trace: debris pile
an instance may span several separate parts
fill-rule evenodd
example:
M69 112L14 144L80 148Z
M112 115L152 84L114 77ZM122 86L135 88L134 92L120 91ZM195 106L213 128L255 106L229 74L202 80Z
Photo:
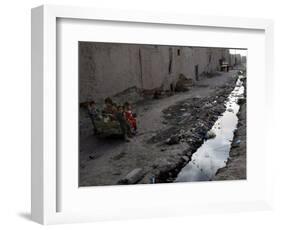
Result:
M206 140L215 137L215 133L211 131L211 129L217 119L226 109L225 103L229 95L233 89L235 85L227 85L217 89L217 92L207 97L196 97L184 100L162 111L164 119L167 124L167 128L160 131L150 139L147 141L151 143L156 143L163 147L177 145L182 143L189 147L181 153L173 157L172 162L166 163L165 169L159 169L155 179L159 182L166 182L170 180L172 182L172 177L178 173L181 168L191 160L192 155L202 144Z

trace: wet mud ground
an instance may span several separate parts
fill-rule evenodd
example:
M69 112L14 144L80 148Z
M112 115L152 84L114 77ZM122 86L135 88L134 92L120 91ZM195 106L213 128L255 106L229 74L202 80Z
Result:
M207 132L214 124L217 119L225 110L224 102L235 86L237 78L237 71L231 71L227 73L220 73L219 75L199 81L197 85L193 87L188 91L165 97L158 99L150 99L138 104L136 110L138 114L138 133L135 137L131 138L129 143L119 139L101 139L92 135L80 141L79 166L79 186L92 186L137 183L142 184L172 182L175 176L190 160L193 154L200 145L204 142ZM123 179L128 177L128 173L133 179L132 181ZM218 179L221 173L217 173ZM226 175L224 179L230 179ZM243 144L239 147L243 148Z

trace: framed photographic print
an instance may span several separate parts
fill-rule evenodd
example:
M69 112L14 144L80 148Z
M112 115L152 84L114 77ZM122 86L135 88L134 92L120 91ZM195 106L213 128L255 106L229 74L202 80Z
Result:
M32 219L43 224L161 216L183 215L191 213L200 213L267 209L271 207L272 180L270 165L270 130L274 126L269 122L274 100L271 89L273 82L273 43L272 38L273 24L270 20L164 14L144 12L127 12L63 6L41 6L32 10Z

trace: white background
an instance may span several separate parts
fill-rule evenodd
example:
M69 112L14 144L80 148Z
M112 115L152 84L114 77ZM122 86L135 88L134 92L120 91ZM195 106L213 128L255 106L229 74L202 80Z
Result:
M260 201L265 199L266 179L264 171L264 155L265 149L255 143L261 143L264 138L256 132L256 124L260 121L265 121L264 112L259 110L265 101L264 56L264 31L235 30L200 27L168 27L160 27L156 25L119 23L100 23L95 21L60 19L57 25L58 73L59 104L60 112L58 126L60 131L58 136L60 145L59 152L60 163L59 170L61 185L59 205L59 210L65 212L90 213L106 213L107 218L118 216L133 214L137 216L168 216L173 214L180 210L179 206L183 207L184 213L194 213L198 209L202 211L202 206L206 206L205 211L213 204L224 202L228 204ZM220 47L246 47L248 51L247 73L248 79L247 98L248 102L247 113L249 119L247 123L247 151L247 181L237 181L205 183L188 183L147 186L143 185L135 186L113 186L78 188L78 167L79 163L77 158L78 140L77 136L78 130L78 80L77 76L78 70L78 41L94 41L151 44ZM260 131L264 133L262 126L260 122ZM134 210L126 214L125 210ZM224 209L229 207L232 205L225 205ZM152 207L147 210L148 204ZM260 68L255 68L256 64ZM196 208L197 204L201 208ZM120 212L120 208L125 211Z
M0 221L1 229L21 229L25 228L34 229L40 228L42 226L29 221L30 197L30 8L44 3L76 5L109 8L153 11L153 10L183 13L217 15L270 18L275 19L275 76L281 76L281 72L279 68L280 54L276 51L281 51L280 47L281 35L281 21L280 8L277 1L264 0L259 2L242 0L228 1L213 0L199 1L176 1L153 1L149 0L135 1L121 1L70 0L60 1L10 0L1 3L1 34L0 39L1 87L0 91L1 109L0 118L1 142L1 157L0 174L1 178L0 203ZM280 166L281 158L278 144L281 130L280 122L281 118L280 108L277 108L275 115L276 131L275 140L272 141L277 157L274 165L278 182L275 189L276 210L271 212L240 213L229 215L205 215L174 218L105 222L88 224L52 226L46 227L54 229L74 229L78 228L93 229L160 229L190 228L199 229L226 229L248 228L255 229L280 229L281 225L280 217L281 213L280 199L281 195L280 178ZM276 79L275 89L276 97L280 97L281 79Z

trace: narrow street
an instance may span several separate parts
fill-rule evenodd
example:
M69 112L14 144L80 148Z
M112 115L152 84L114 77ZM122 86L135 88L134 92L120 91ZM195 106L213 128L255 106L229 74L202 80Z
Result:
M234 70L229 72L220 72L218 75L198 81L189 91L179 93L159 99L151 99L138 105L136 109L138 117L138 134L128 142L118 139L100 139L93 135L86 138L80 141L80 161L80 172L79 185L84 186L122 184L123 179L131 172L135 170L138 172L136 176L136 183L146 183L163 182L167 182L186 164L190 161L192 155L195 151L202 143L208 130L212 127L219 115L225 111L224 102L234 87L237 78L236 71Z

